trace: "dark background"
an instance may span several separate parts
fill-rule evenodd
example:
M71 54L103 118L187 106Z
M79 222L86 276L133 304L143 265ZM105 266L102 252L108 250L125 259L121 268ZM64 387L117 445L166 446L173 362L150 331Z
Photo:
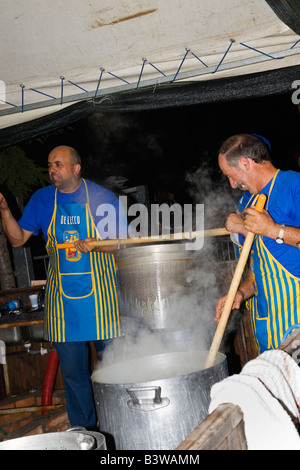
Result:
M205 203L205 228L215 228L224 226L227 214L234 209L241 192L230 188L229 183L221 174L217 165L219 147L226 138L237 133L255 133L263 136L271 142L273 164L282 170L291 169L299 171L298 160L300 153L300 118L299 107L291 102L292 92L273 96L233 100L184 106L177 106L152 110L143 110L131 112L96 110L88 116L52 132L18 143L37 164L46 167L48 154L56 145L70 145L78 149L82 157L82 176L105 186L120 194L123 188L142 185L147 188L150 203L157 202L158 191L162 190L174 194L175 200L181 204L188 203ZM40 237L32 237L29 241L33 256L38 256L44 253L44 240ZM20 215L18 208L14 207L12 202L12 208L16 217Z
M146 185L151 196L160 187L165 187L176 193L183 202L188 199L188 186L185 175L196 171L203 165L209 166L212 180L219 181L219 172L217 164L218 148L227 137L237 133L254 133L262 135L270 141L272 149L272 160L279 169L298 169L298 155L300 155L300 115L298 106L292 103L291 94L280 95L250 99L176 107L172 108L131 112L97 112L57 131L48 134L42 139L33 139L20 144L26 151L27 155L36 160L40 166L47 165L47 156L50 150L57 145L66 144L77 148L81 154L83 176L108 186L114 181L113 177L118 179L127 186Z

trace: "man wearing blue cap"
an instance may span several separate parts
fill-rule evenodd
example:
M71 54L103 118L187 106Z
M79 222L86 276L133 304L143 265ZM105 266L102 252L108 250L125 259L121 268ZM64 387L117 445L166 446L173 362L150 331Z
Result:
M225 226L231 233L231 238L240 253L248 230L256 235L250 255L250 267L239 287L232 308L237 310L244 300L250 312L255 339L259 354L268 349L275 349L295 328L300 326L300 173L292 171L282 171L275 168L271 161L269 141L257 135L241 134L229 138L222 145L219 152L219 165L224 175L228 177L231 187L241 189L244 193L238 202L238 210L228 216ZM258 194L268 195L264 212L258 212L251 205L255 204ZM217 302L215 320L219 321L226 299L226 295Z

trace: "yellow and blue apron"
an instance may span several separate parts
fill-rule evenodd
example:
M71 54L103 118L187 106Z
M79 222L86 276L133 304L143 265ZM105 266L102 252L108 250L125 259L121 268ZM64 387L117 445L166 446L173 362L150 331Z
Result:
M84 239L90 237L100 239L99 235L90 212L88 190L86 182L82 180L85 187L86 201L81 204L62 204L58 202L59 193L56 189L53 215L48 230L47 250L49 257L49 265L45 301L44 336L46 340L56 342L103 340L120 336L120 330L116 283L114 255L99 252L81 253L73 249L57 249L56 244L79 239Z
M276 349L281 343L295 328L300 326L300 279L294 276L289 272L275 259L266 246L261 236L256 236L251 250L250 261L250 268L252 269L255 292L254 296L246 301L246 306L250 313L253 330L256 344L259 354L268 349ZM277 174L276 174L271 184L268 196L266 209L268 209L268 204ZM249 201L246 207L252 204L255 204L257 196L253 196ZM239 253L242 247L238 246ZM233 236L232 241L236 243Z

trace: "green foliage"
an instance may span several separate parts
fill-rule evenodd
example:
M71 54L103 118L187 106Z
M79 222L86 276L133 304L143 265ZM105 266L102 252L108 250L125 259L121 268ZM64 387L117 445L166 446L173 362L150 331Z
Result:
M33 160L27 157L24 150L18 146L12 146L0 152L0 184L6 187L8 191L12 193L16 197L25 198L32 194L32 190L36 187L44 186L50 183L47 169L36 165Z

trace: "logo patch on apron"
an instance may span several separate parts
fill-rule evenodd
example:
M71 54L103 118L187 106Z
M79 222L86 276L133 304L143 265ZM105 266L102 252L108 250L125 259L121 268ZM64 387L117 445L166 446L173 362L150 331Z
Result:
M66 260L74 262L80 260L82 253L73 248L74 247L65 249ZM70 242L70 243L74 242L79 239L79 234L78 232L73 230L74 231L64 231L63 236L64 242Z

